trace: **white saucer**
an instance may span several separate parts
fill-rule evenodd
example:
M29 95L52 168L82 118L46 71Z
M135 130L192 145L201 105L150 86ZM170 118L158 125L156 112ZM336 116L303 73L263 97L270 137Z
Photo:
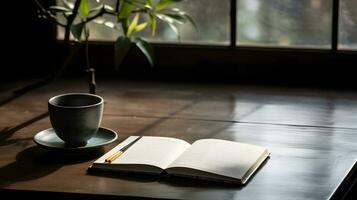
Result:
M52 128L47 129L40 132L35 135L33 139L35 143L42 147L52 150L63 150L67 151L91 150L108 144L113 142L118 138L118 134L114 131L110 129L106 128L100 127L95 135L89 140L85 146L75 147L69 147L65 145L64 141L59 138L54 131L54 129Z

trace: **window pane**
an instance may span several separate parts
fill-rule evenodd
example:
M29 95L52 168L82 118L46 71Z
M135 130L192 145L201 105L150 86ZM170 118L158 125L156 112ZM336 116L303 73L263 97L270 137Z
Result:
M356 13L357 7L357 1L355 0L341 0L340 2L340 6L339 27L339 48L344 49L357 49L357 11Z
M230 0L223 0L219 1L215 0L191 0L177 3L176 7L181 9L190 15L193 19L198 27L198 31L196 31L194 27L188 23L179 27L181 37L180 41L168 25L163 23L158 20L156 36L151 38L150 34L149 25L146 30L136 35L139 36L144 37L151 41L170 43L191 43L225 45L229 44L229 34L230 19L229 10ZM94 23L90 23L90 40L96 40L113 41L122 31L114 30L103 25L99 25ZM116 0L100 0L103 2L110 4L114 7ZM58 34L58 38L63 38L63 30L59 29ZM92 8L99 4L94 0L90 0ZM113 16L103 16L108 19ZM60 4L61 0L57 0L58 4ZM158 0L154 0L156 3Z
M330 48L331 44L332 7L332 0L238 0L237 5L237 44L242 45L248 45L290 47L319 48Z

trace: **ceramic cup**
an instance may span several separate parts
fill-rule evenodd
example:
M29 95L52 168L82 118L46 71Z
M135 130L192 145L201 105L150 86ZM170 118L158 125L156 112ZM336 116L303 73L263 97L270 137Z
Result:
M48 106L50 121L57 136L64 141L66 146L82 146L86 145L88 140L94 136L99 129L103 113L104 102L102 97L95 95L84 93L69 93L56 96L50 98L48 102Z

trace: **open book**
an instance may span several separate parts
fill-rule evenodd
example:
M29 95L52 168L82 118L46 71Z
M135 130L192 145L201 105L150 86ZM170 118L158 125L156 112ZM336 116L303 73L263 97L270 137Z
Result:
M106 162L105 160L136 139L139 136L131 136L125 140L114 148L95 161L90 168L92 170L107 170L127 172L158 174L156 175L166 174L174 176L179 176L218 181L233 183L245 184L249 178L270 154L267 148L259 146L248 144L216 139L204 139L198 140L191 144L183 140L174 138L164 137L145 136L141 138L131 146L121 155L110 163Z

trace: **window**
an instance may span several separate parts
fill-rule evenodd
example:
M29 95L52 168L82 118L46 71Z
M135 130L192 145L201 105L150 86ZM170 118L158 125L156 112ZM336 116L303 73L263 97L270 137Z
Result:
M148 28L146 32L139 33L139 36L146 37L148 40L161 43L176 43L178 42L182 43L201 44L224 45L229 45L229 26L230 0L221 0L219 6L217 6L217 0L192 0L190 1L186 1L182 3L178 3L176 7L188 12L195 21L198 27L199 32L196 31L193 26L188 25L179 27L179 31L181 37L179 41L173 31L165 24L158 22L156 36L151 38ZM90 39L100 41L111 41L115 40L120 32L106 26L94 23L90 23L89 25L91 33ZM115 7L115 0L100 0L114 7ZM64 30L60 28L58 30L58 38L64 38ZM91 7L95 7L99 5L96 0L90 0ZM59 0L56 2L61 5L63 1ZM112 16L104 15L104 18L114 17ZM199 10L196 8L205 8Z
M342 49L348 49L352 50L352 49L356 50L357 48L357 11L356 13L357 7L357 1L355 0L341 0L340 2L339 29L339 48Z
M268 48L313 49L319 49L328 50L332 49L351 50L357 50L357 14L353 11L357 10L357 0L351 0L247 0L188 0L177 4L179 8L183 9L193 17L199 27L199 32L196 32L192 26L188 25L180 27L181 38L180 42L170 28L163 24L158 24L157 34L154 38L150 36L149 31L140 33L140 35L155 43L204 45L234 47ZM112 41L121 33L101 25L91 23L91 40L108 41ZM63 30L58 29L58 38L63 38ZM114 7L115 0L101 0L107 3L112 3ZM92 7L97 4L97 0L91 0ZM56 1L61 4L61 0Z
M253 69L249 66L271 66L275 69L279 60L279 65L292 64L299 68L303 65L308 66L323 64L331 66L341 62L346 66L351 66L357 62L356 58L353 54L357 52L357 13L352 11L357 10L357 2L353 0L240 0L187 0L177 4L192 16L198 25L199 33L189 24L180 27L181 41L177 39L168 26L159 23L156 37L150 37L149 33L142 32L140 36L145 37L154 44L158 52L166 54L158 59L158 65L172 65L193 67L197 65L215 65L219 66L226 65L233 66L228 71L238 65L245 68L241 70ZM90 40L95 41L113 41L121 33L116 30L100 25L92 23ZM182 62L172 63L169 55L183 56ZM56 38L63 38L63 30L58 29ZM114 5L115 0L100 0L106 3L110 2ZM93 6L97 5L97 0L90 0ZM109 43L95 43L106 45L109 50ZM63 0L57 0L58 4Z
M357 59L357 0L212 0L186 0L177 4L194 18L199 28L199 35L188 25L180 29L182 36L179 42L168 26L160 26L155 38L150 37L147 32L142 35L152 42L155 55L155 68L150 68L144 55L136 54L135 47L127 56L119 74L123 76L143 77L148 78L156 77L166 79L176 79L231 80L239 82L306 85L356 87L357 82L354 76ZM113 42L92 42L90 50L92 66L98 67L98 70L113 71ZM114 40L120 33L102 25L92 24L91 37L92 41ZM97 4L96 0L90 0L93 4ZM113 0L100 0L108 2ZM62 46L61 42L56 44Z
M318 48L329 48L331 45L332 0L283 0L238 0L237 7L237 39L238 37L237 45L277 46L284 47L295 47Z

